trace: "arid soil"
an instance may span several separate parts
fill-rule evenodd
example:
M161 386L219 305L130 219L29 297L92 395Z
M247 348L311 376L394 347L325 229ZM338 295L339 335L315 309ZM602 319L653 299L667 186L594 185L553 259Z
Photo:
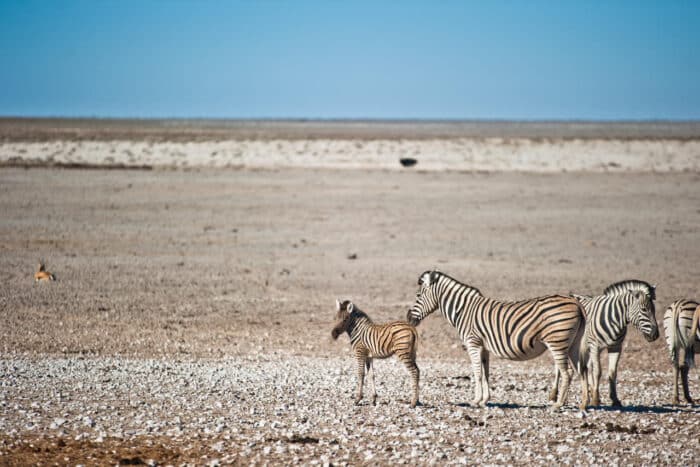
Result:
M404 319L421 272L435 267L477 287L487 295L509 299L568 292L599 293L609 282L636 277L657 284L657 320L671 301L681 297L700 298L700 174L693 172L579 172L555 173L422 171L407 169L205 168L136 170L92 170L6 167L0 170L0 465L194 464L376 464L399 463L540 464L581 463L691 464L700 458L700 407L671 406L671 367L663 336L651 345L631 328L621 359L618 389L624 409L592 408L583 418L577 409L580 385L574 382L566 409L554 414L546 408L546 389L553 377L551 356L520 363L492 359L492 403L487 409L468 406L472 393L468 358L453 328L436 313L419 326L422 407L408 408L409 374L395 361L377 362L379 405L352 405L356 374L346 335L335 341L330 338L335 297L351 299L378 321ZM40 257L57 281L34 283L33 272ZM691 369L691 394L700 398L698 371ZM605 381L602 386L603 403L609 403Z

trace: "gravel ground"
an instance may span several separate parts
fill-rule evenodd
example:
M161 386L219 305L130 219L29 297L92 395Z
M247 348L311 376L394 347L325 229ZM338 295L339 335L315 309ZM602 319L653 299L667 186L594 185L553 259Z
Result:
M356 407L351 399L356 379L352 358L294 358L273 354L212 361L177 361L121 359L49 358L38 360L6 356L0 363L3 376L0 402L4 415L0 421L0 462L27 461L38 446L42 460L70 464L127 463L131 462L217 464L242 463L331 464L394 463L572 464L577 463L693 464L699 454L700 408L666 406L668 373L652 372L641 378L635 373L621 372L627 388L635 391L635 405L619 410L591 410L583 417L575 406L576 395L565 410L552 414L544 405L549 374L543 369L502 362L493 369L494 403L485 409L471 407L465 402L472 393L464 362L419 361L423 371L421 398L423 405L414 410L408 407L409 387L407 372L395 361L377 362L379 403L375 408L366 402Z
M700 456L698 407L671 407L671 368L662 337L650 345L634 330L628 334L620 366L618 391L626 409L592 408L583 419L576 409L580 387L574 383L566 410L551 414L545 405L546 389L553 376L550 356L518 364L492 359L493 405L484 409L467 406L472 390L467 361L454 329L437 315L421 323L418 362L422 371L422 407L408 408L409 376L395 361L377 362L379 406L352 405L356 376L346 337L334 343L330 336L335 298L350 298L379 322L403 317L413 300L419 273L435 266L497 298L511 299L566 292L597 293L613 281L634 277L658 284L657 320L670 302L680 297L699 298L700 196L697 173L553 174L388 172L365 170L223 170L165 171L1 169L0 184L0 464L114 465L155 462L159 464L260 463L280 464L447 463L494 464L694 464ZM34 266L42 256L57 282L33 283ZM691 394L700 395L697 370L691 372Z

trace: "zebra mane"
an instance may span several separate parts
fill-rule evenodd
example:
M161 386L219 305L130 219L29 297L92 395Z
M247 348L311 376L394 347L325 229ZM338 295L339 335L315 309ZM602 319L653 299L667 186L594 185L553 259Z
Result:
M648 295L652 301L656 299L655 290L655 286L652 285L645 281L633 279L625 280L614 283L605 288L602 295L619 295L632 290L637 290L642 291Z
M480 296L483 296L479 289L475 287L468 284L466 284L442 272L436 270L431 273L431 274L435 274L435 275L444 277L465 287L470 289Z
M347 316L355 320L359 318L364 318L372 322L371 318L354 303L348 300L346 300L341 303L341 311L347 313ZM348 312L347 308L352 304L353 308L352 312Z
M351 315L354 319L362 318L366 319L370 322L372 322L371 318L365 312L360 309L355 305Z

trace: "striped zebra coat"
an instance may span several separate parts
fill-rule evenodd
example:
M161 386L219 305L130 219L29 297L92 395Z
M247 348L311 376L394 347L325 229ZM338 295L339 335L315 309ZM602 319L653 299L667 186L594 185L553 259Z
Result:
M584 330L583 311L578 301L571 297L554 295L513 302L505 302L485 297L475 288L457 281L445 274L435 271L425 271L418 280L420 287L415 304L408 312L407 319L412 324L417 324L428 315L438 309L457 330L470 356L475 386L473 403L484 406L490 397L489 386L489 353L511 360L525 360L534 358L549 350L555 362L555 387L553 392L558 395L552 408L560 408L566 401L570 379L568 360L578 361L579 344ZM561 377L561 389L557 386Z
M358 387L355 403L359 404L363 397L363 388L366 369L372 385L372 404L375 405L377 397L374 370L373 359L377 358L382 359L395 355L408 369L413 381L413 395L411 401L411 407L415 407L419 402L419 384L420 372L416 362L417 333L415 327L403 321L399 321L382 324L374 324L368 315L355 306L352 302L336 300L336 324L332 331L332 338L336 339L343 333L348 333L357 364L358 376Z
M692 405L693 401L689 393L688 378L688 370L694 366L694 358L695 352L700 352L700 334L696 325L695 337L691 334L694 317L700 313L699 308L700 304L696 301L687 299L681 299L672 303L664 313L664 326L667 344L670 354L673 366L673 404L679 404L679 393L678 388L680 379L686 401Z
M658 327L655 317L655 309L651 293L643 289L616 290L608 295L602 295L593 297L571 294L583 304L586 321L584 339L581 344L579 372L586 376L587 384L583 392L585 405L590 404L596 406L600 405L599 387L600 381L600 351L607 349L609 362L608 367L609 393L613 406L621 406L616 389L618 363L626 333L628 324L631 323L640 331L647 341L651 342L657 339L659 335Z

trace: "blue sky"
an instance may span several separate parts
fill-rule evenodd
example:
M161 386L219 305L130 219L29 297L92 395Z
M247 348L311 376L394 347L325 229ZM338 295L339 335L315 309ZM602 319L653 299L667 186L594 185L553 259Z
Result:
M261 118L579 119L700 119L700 2L596 1L463 1L355 1L206 1L124 0L46 1L0 0L0 115L47 116Z

